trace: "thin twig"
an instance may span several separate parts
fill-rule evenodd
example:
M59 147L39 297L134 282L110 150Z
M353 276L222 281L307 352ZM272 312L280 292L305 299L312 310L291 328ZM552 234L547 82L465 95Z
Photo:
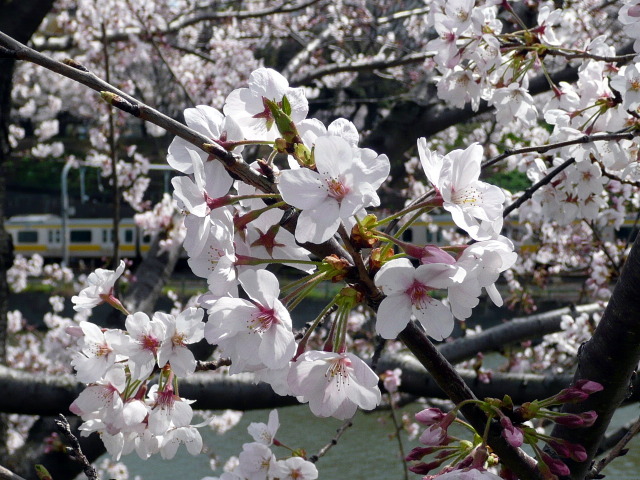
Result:
M99 480L96 469L91 464L82 451L79 441L73 434L69 424L65 416L59 413L59 418L54 421L59 430L65 437L69 441L72 446L68 448L68 453L71 459L72 459L83 465L83 471L89 480Z
M214 361L197 361L195 371L213 371L218 369L224 366L230 366L232 363L230 358L221 358Z
M599 473L610 463L616 458L622 456L627 453L626 446L632 438L640 432L640 417L638 417L621 440L617 443L607 455L594 465L585 478L588 479L598 478Z
M311 456L308 460L313 463L315 463L329 451L333 446L337 445L338 441L348 428L353 427L352 419L348 419L350 420L345 421L341 427L337 429L336 434L328 444L321 448L317 454Z
M583 52L563 52L565 51L550 48L544 51L546 55L557 56L561 56L568 59L576 59L580 58L606 62L608 63L625 62L631 61L637 54L631 54L611 56L604 56L590 53L585 51Z
M598 141L623 140L624 139L631 140L638 134L633 132L620 132L616 133L604 134L585 135L576 139L564 141L546 145L527 147L511 150L506 150L502 154L488 160L482 164L482 169L487 168L511 156L534 152L539 153L545 153L551 150L562 148L568 146L595 142Z
M560 165L553 170L538 182L524 191L522 195L515 201L504 209L503 216L505 218L514 210L518 208L526 201L530 199L536 191L546 184L550 183L552 179L569 166L575 162L575 158L571 158Z
M393 393L388 393L390 409L390 415L392 419L394 425L395 431L395 436L397 440L399 450L404 474L404 480L409 480L407 461L406 463L405 458L406 457L401 435L402 426L397 417L397 406L393 398Z

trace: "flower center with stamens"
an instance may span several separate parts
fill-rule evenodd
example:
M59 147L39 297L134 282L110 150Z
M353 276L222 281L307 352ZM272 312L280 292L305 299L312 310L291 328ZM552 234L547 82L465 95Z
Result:
M416 280L415 279L411 286L404 292L408 295L413 306L418 309L424 308L429 302L431 298L428 294L430 287Z
M102 343L104 344L96 344L91 347L91 352L97 357L107 356L114 350L106 343Z
M451 201L455 204L460 205L475 205L481 202L482 195L480 191L470 185L462 190L458 191L453 190L451 197Z
M276 325L280 323L280 321L276 315L274 309L268 309L260 305L257 305L259 312L251 317L248 323L248 329L254 332L262 333L269 329L272 325Z
M329 367L326 371L325 376L328 382L335 381L339 390L342 385L349 383L350 376L348 370L351 366L351 362L348 358L344 357L339 357L328 362L330 363Z
M173 389L170 388L166 390L158 393L156 399L156 406L157 406L163 409L172 409L174 406L177 397L174 393Z
M143 335L140 341L143 350L149 350L155 354L160 345L160 341L156 338L150 335Z
M173 346L186 346L186 335L183 333L175 332L172 337L171 339Z
M329 191L329 195L339 201L343 199L349 192L350 190L348 186L338 179L332 179L327 179L327 184Z

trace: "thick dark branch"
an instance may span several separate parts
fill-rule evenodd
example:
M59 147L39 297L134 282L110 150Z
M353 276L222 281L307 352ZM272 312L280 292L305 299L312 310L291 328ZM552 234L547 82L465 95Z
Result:
M9 395L0 395L0 412L18 413L32 415L55 415L68 412L69 405L75 400L86 385L77 382L74 376L61 374L51 375L26 372L0 365L0 391L13 393ZM213 410L233 409L248 410L263 408L272 408L295 404L295 398L277 396L268 384L254 384L252 374L242 374L231 377L202 372L180 381L180 393L183 397L198 400L193 405L194 409Z
M253 170L238 156L226 150L210 139L181 123L148 106L111 85L88 71L59 62L40 53L18 42L0 31L0 45L8 49L9 53L5 52L6 56L17 59L32 62L84 85L98 92L110 92L109 100L111 104L124 111L161 127L169 132L182 138L204 151L214 156L222 162L226 168L247 183L267 193L277 193L274 184Z
M290 82L292 86L299 86L306 85L313 81L328 75L344 72L356 72L376 70L381 70L393 67L421 62L426 58L433 55L423 52L419 52L392 59L368 59L357 61L350 61L339 63L335 63L324 65L302 76L294 76Z
M472 358L479 352L495 351L514 343L541 337L561 330L560 326L562 316L586 313L590 314L602 310L601 306L597 304L589 304L573 308L567 307L539 314L513 319L503 324L492 327L476 335L457 339L451 342L442 344L437 348L447 360L454 364Z
M18 475L17 475L1 465L0 466L0 480L26 480Z
M292 13L301 10L321 1L319 0L308 0L308 1L288 6L292 2L284 1L274 6L264 9L253 11L247 10L231 11L203 11L192 14L183 15L184 19L172 21L165 30L145 30L137 27L129 28L124 31L110 32L106 39L108 43L119 42L128 42L132 36L142 36L146 38L161 37L166 35L179 33L181 29L204 22L236 19L240 20L252 18L259 18L271 15ZM32 39L31 43L38 51L67 51L75 46L73 38L69 36L46 36ZM95 40L100 40L100 37L95 37ZM53 0L48 0L50 4Z
M477 398L452 367L429 340L421 329L416 326L414 322L409 322L408 326L401 332L398 338L405 344L418 360L431 374L438 385L454 403L458 404L464 401ZM536 461L520 449L511 447L501 435L501 428L496 422L492 422L488 437L488 443L500 458L521 480L538 479L542 478L540 473L536 466ZM468 422L479 432L483 432L487 421L487 416L476 404L466 404L461 410Z
M582 480L589 469L590 461L594 456L616 409L630 395L630 383L640 360L640 296L637 289L640 284L640 236L634 243L603 315L592 337L582 348L579 357L579 361L574 380L586 379L601 383L605 390L593 394L585 402L565 405L562 411L572 413L595 410L598 415L597 422L590 428L571 429L557 424L551 435L584 445L589 457L585 462L566 461L571 471L571 479Z

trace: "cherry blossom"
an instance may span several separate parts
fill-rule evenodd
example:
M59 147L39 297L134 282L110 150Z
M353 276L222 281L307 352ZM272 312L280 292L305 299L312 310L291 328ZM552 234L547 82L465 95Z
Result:
M270 100L281 105L285 96L291 108L291 119L295 122L303 121L308 112L308 104L302 88L290 88L287 80L275 70L266 68L260 68L251 73L249 80L249 87L234 90L227 98L223 110L226 115L234 119L241 128L246 138L256 140L273 140L279 136L278 128L275 128L273 115L265 101Z
M248 429L249 434L253 437L256 442L264 444L268 446L273 444L276 433L280 425L277 410L273 409L269 415L268 424L252 422L249 426Z
M381 394L378 385L378 377L360 358L353 354L317 351L308 351L299 356L292 366L288 376L288 381L292 394L298 396L300 401L309 403L310 409L316 416L323 417L331 416L340 419L347 419L354 415L358 407L367 410L375 408L381 400Z
M104 376L108 369L112 367L117 357L117 349L127 342L123 337L122 332L114 330L107 330L103 332L98 326L89 322L83 321L79 323L83 334L81 341L81 350L74 357L71 363L76 370L78 380L85 383L90 383L100 379Z
M291 457L285 460L278 460L272 465L269 473L275 478L282 480L313 480L318 478L318 471L315 464L300 457Z
M224 117L217 109L204 105L200 105L194 108L189 108L184 111L185 121L189 127L214 141L230 141L243 139L240 127L230 117ZM180 137L176 137L169 147L167 161L173 168L186 174L193 174L193 154L197 155L204 164L210 163L222 165L216 161L208 161L208 154L204 151L195 149L193 145ZM239 146L238 153L243 149Z
M125 325L130 337L129 345L125 347L129 356L128 363L131 369L132 376L136 379L146 379L152 372L155 366L163 339L166 337L164 324L161 320L154 317L151 321L144 312L136 312L126 318Z
M163 340L158 352L158 366L163 367L166 363L170 363L172 371L179 377L185 377L193 373L196 367L196 362L192 352L188 349L187 345L195 343L201 340L204 336L204 324L202 320L204 314L203 310L191 307L175 316L161 312L154 313L154 319L158 319L165 325L165 337Z
M478 305L482 288L485 288L492 301L498 306L502 306L502 299L495 285L500 273L511 267L517 261L517 255L513 250L513 244L505 237L501 237L495 240L487 240L475 243L467 247L458 259L455 265L465 271L465 276L463 280L448 287L448 297L452 312L456 318L463 320L471 316L471 309Z
M454 322L451 310L438 300L429 295L429 291L439 288L447 288L464 278L464 271L448 264L434 263L419 266L416 270L408 259L402 258L385 263L375 277L375 283L387 295L378 308L376 330L383 338L393 339L405 328L413 314L423 326L427 334L437 340L442 340L452 333Z
M615 89L621 93L623 98L623 108L630 110L636 110L640 105L640 72L638 69L638 64L634 64L622 68L618 75L612 79L610 83L611 87Z
M74 304L74 310L79 311L85 309L90 309L106 301L110 302L117 301L112 296L114 284L122 274L125 268L125 262L121 260L118 268L114 271L99 268L90 274L87 280L88 286L81 290L77 296L73 296L71 300Z
M278 299L279 291L278 281L271 272L264 270L247 270L238 276L241 285L249 297L249 300L225 297L219 299L209 311L209 318L204 334L207 341L220 347L222 351L232 359L231 373L236 373L248 368L258 369L264 366L277 369L286 365L295 353L296 345L292 331L291 319L287 310Z
M295 236L299 242L321 243L327 240L337 231L341 221L351 227L352 223L351 217L365 207L380 205L376 190L387 177L389 170L389 162L385 155L376 156L372 151L355 151L351 145L341 137L326 136L317 138L315 144L315 159L317 172L305 168L282 171L280 179L280 190L284 200L288 203L302 210L297 224Z
M496 237L499 233L503 223L502 216L503 204L505 197L500 188L486 183L479 180L480 168L482 157L482 147L476 143L463 150L454 150L444 157L428 150L425 138L419 138L418 143L418 149L421 163L428 178L442 196L443 208L450 212L456 224L465 230L474 240L485 240Z

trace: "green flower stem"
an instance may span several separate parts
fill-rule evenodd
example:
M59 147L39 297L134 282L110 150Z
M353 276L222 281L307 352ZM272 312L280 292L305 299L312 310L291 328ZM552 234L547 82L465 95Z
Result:
M325 272L321 272L309 279L301 285L296 288L282 299L282 303L286 305L289 310L291 310L297 306L308 293L319 283L324 280L325 276Z
M223 144L227 150L233 150L236 146L251 145L268 145L272 146L276 143L274 141L260 140L241 140L237 141L228 141Z
M317 317L313 321L311 325L307 330L300 341L299 346L305 346L309 338L313 332L323 320L327 314L329 314L336 304L336 300L340 294L337 294L323 309Z

